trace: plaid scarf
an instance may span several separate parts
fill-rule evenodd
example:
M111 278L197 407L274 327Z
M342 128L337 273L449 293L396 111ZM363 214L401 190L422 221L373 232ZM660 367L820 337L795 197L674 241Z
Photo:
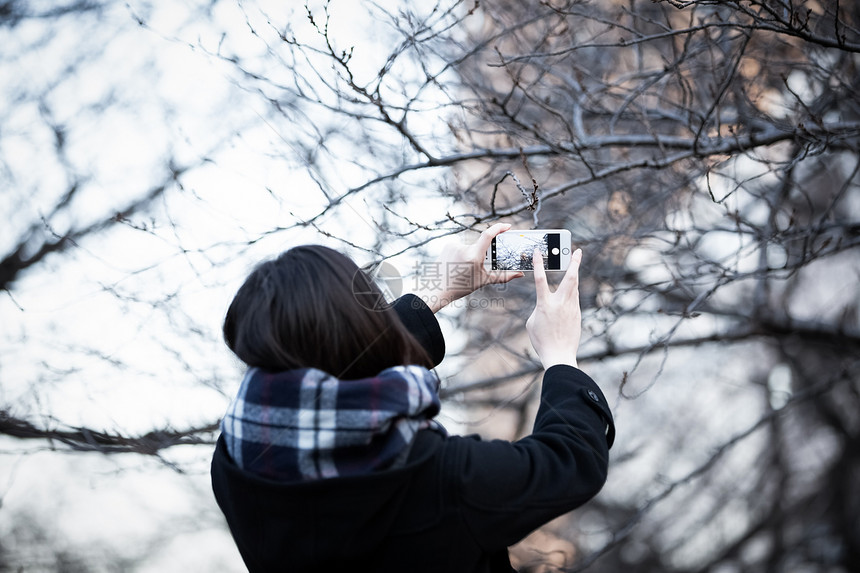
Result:
M431 426L431 420L440 410L437 375L422 367L413 365L388 368L375 377L355 380L341 380L320 370L309 368L273 373L254 368L248 371L221 424L221 429L229 455L240 468L269 479L292 482L364 474L405 464L414 435L420 430Z

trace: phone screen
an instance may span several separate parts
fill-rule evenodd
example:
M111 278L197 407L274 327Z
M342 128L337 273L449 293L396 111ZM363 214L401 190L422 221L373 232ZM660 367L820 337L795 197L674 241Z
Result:
M556 232L536 232L508 231L495 237L491 246L491 266L493 270L533 270L533 250L538 247L543 256L544 268L548 270L558 270L562 268L561 262L560 233ZM570 249L565 249L568 253Z

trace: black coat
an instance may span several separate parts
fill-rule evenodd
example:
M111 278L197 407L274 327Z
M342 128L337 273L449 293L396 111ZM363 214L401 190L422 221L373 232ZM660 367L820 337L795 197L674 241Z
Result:
M544 375L541 402L532 434L514 443L500 440L484 441L476 437L445 436L429 429L419 432L405 467L362 476L297 483L278 483L244 472L233 463L219 438L211 467L213 490L244 560L251 572L505 572L512 571L506 550L542 524L585 503L599 491L606 480L608 451L614 437L612 418L601 390L585 373L571 366L559 365L549 368ZM395 307L402 319L438 363L444 354L444 341L433 313L416 297L407 294Z

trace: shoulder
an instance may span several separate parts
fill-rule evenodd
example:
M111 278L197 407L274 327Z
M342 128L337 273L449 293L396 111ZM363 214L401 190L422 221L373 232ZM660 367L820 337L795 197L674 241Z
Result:
M406 294L397 299L391 306L403 324L425 349L436 366L441 362L445 354L445 341L439 324L434 314L421 298L413 294Z

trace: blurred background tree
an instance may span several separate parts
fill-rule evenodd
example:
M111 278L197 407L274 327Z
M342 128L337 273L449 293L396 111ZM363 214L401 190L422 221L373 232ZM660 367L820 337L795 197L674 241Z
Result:
M145 472L181 476L181 500L206 518L159 535L165 539L211 530L211 540L226 535L206 491L206 464L216 423L241 375L218 341L218 323L232 291L255 261L297 242L322 242L343 249L361 263L388 259L403 272L407 291L429 278L423 265L444 240L467 240L496 219L524 228L568 227L584 253L582 292L586 331L579 361L613 400L619 430L606 489L586 507L551 524L511 551L521 571L849 571L860 559L860 375L860 197L857 174L860 169L860 5L841 2L583 2L442 1L428 4L323 2L287 8L278 3L220 1L181 5L72 3L39 11L37 3L6 2L0 9L6 82L1 115L2 204L10 215L3 236L2 442L10 476L0 520L26 508L21 475L45 456L75 451L75 460L121 452L92 491L114 487L117 476ZM528 279L479 292L440 314L450 348L443 366L444 422L453 430L510 438L528 432L541 371L521 328L533 302ZM50 535L4 536L3 553L11 568L32 558ZM113 559L118 568L164 567L166 553L147 542Z

